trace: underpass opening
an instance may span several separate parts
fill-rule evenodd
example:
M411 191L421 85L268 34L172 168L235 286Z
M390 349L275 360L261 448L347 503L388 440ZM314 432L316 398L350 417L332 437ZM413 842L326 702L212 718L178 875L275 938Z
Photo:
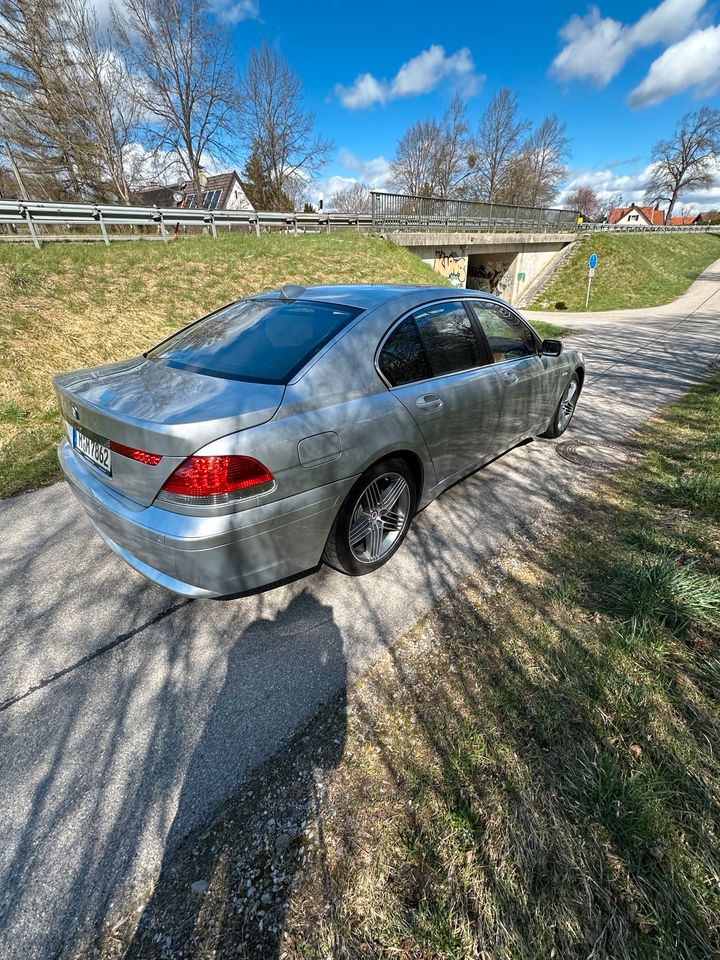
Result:
M514 280L514 269L518 254L511 252L495 253L489 252L469 254L467 258L467 269L465 286L469 289L484 291L495 294L507 300L512 300Z

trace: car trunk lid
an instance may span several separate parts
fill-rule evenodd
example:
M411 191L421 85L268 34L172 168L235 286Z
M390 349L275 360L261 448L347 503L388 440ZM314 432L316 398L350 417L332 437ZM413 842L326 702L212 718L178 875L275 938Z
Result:
M100 443L106 442L162 456L158 464L143 463L116 452L111 452L111 474L106 473L80 453L83 464L106 484L143 505L151 504L165 480L184 459L217 438L261 424L272 418L282 401L284 386L227 379L169 367L162 362L142 358L57 376L54 384L63 418L69 426L68 435L72 444L74 429Z

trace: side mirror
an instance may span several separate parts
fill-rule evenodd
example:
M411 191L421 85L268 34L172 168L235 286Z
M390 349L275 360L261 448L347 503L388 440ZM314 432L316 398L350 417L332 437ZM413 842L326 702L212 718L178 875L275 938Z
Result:
M564 347L562 339L543 339L541 347L541 355L558 357L562 352Z

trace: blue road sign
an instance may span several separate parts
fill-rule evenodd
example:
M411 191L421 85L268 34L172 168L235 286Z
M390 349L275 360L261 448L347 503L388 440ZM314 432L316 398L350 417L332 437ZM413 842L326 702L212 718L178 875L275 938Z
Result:
M596 266L598 261L598 257L596 253L592 253L589 258L589 265L590 269L594 269Z

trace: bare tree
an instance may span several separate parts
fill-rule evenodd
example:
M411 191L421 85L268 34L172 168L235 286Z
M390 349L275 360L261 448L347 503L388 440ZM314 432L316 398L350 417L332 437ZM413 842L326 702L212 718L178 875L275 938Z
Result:
M121 53L137 79L135 94L144 114L150 118L144 133L154 150L167 152L172 160L177 160L193 185L198 205L201 205L203 165L212 156L226 156L236 136L236 120L239 104L237 80L228 33L212 15L207 0L124 0L112 6L112 19L118 34Z
M598 220L603 221L608 221L612 210L623 206L624 199L622 193L618 191L611 194L603 198L600 202L600 208L598 216Z
M435 119L424 119L415 123L403 134L398 143L395 157L391 163L389 182L398 192L412 195L431 196L437 191L435 151L441 136L440 126Z
M596 192L592 187L582 186L575 189L566 195L563 201L563 206L569 209L578 211L586 219L590 221L596 221L600 219L602 208L602 203Z
M528 157L531 173L531 188L525 202L532 206L545 206L553 202L559 191L560 184L567 175L566 161L569 153L569 141L567 137L565 124L560 121L556 114L551 114L533 131L524 145L523 152Z
M437 193L441 196L452 196L460 183L464 181L475 166L475 156L469 144L469 126L467 122L465 104L459 95L455 95L444 114L440 126L440 136L435 153L435 178Z
M329 199L328 204L329 208L337 212L350 214L371 212L371 196L370 187L365 183L360 181L334 193Z
M652 154L653 171L646 189L646 199L651 202L668 201L667 218L671 216L676 203L681 193L685 190L712 186L713 180L713 168L720 155L720 110L705 106L695 112L689 113L682 117L672 138L655 143Z
M0 135L11 143L18 163L38 181L55 185L54 192L77 199L85 197L91 184L96 183L99 176L94 156L88 156L81 146L89 138L82 117L82 103L72 79L72 49L75 39L62 0L0 0Z
M395 157L391 164L390 183L400 192L425 196L452 196L473 167L475 162L469 142L465 106L461 98L456 94L440 121L429 118L418 121L407 130L398 143Z
M286 179L285 184L285 192L290 202L292 211L299 212L303 211L306 205L310 203L312 184L308 177L299 172Z
M299 178L307 180L317 175L327 161L334 145L329 141L315 134L315 115L304 108L302 85L299 77L284 59L263 42L259 49L251 49L249 57L247 71L242 84L243 101L241 119L241 132L269 189L267 209L285 209L277 206L293 191L293 184Z
M87 138L81 149L95 157L96 164L121 202L130 203L132 193L127 170L127 152L130 144L137 140L141 110L134 83L116 47L114 33L111 29L100 30L95 12L85 0L65 0L65 8L74 39L71 81L75 88L80 111ZM103 189L98 184L98 194Z
M510 164L521 152L524 138L530 127L529 121L518 119L518 99L508 87L503 87L493 95L481 118L474 145L474 152L477 158L477 175L474 179L475 192L491 202L497 200L507 176Z

